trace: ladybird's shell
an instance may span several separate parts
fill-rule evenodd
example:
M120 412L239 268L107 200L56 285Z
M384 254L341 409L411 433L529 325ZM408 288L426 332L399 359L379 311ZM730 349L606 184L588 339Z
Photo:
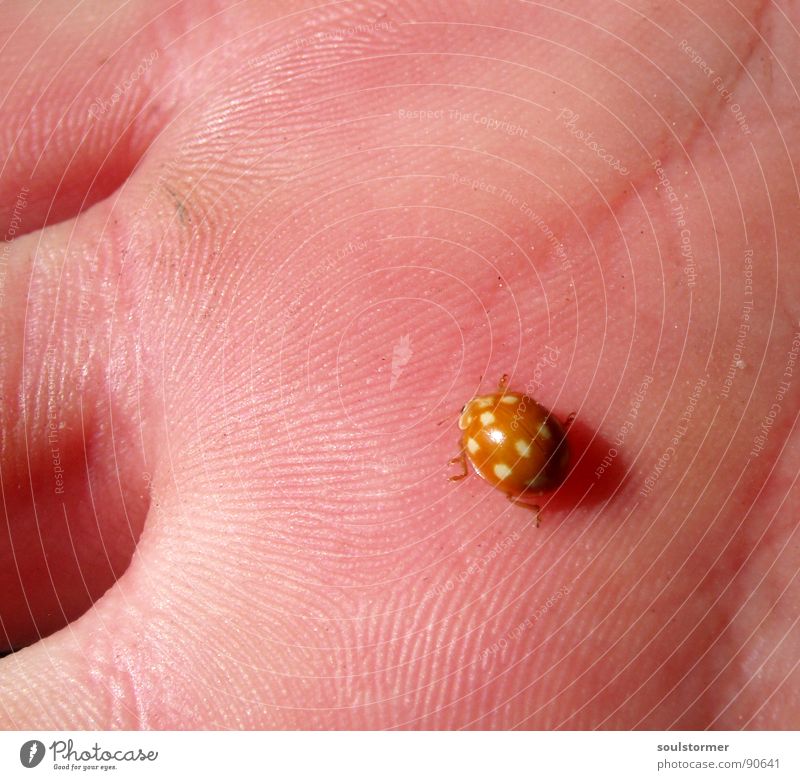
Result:
M461 442L463 450L477 473L494 486L513 497L529 494L537 494L554 489L562 482L568 471L569 451L563 427L549 411L525 395L509 391L474 397L464 408L458 424L463 433Z

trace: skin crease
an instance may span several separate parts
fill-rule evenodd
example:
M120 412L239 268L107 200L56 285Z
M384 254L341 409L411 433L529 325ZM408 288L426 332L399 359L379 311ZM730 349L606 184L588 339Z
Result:
M781 399L761 452L750 455L762 421L773 407L798 328L798 9L789 3L614 4L404 3L273 4L63 3L43 11L19 4L4 14L1 57L5 79L1 217L10 238L0 264L3 417L0 462L6 529L0 536L4 646L31 645L0 660L0 727L17 729L144 728L705 729L798 728L798 435L799 367ZM558 493L542 499L542 527L476 476L450 484L459 410L474 393L492 391L503 372L563 419L577 411L570 437L575 469ZM683 207L697 277L690 282L671 191ZM112 94L155 50L159 54L112 104ZM665 451L672 456L645 496L641 493ZM56 494L53 447L58 449L65 492ZM750 261L754 306L743 314ZM747 116L741 129L732 102Z

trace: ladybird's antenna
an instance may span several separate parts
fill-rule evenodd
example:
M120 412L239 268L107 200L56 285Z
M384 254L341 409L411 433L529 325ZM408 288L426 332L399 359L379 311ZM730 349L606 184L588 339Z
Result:
M440 426L451 419L450 417L443 419L436 423L437 426ZM459 414L463 414L465 410L467 405L465 403L461 408Z

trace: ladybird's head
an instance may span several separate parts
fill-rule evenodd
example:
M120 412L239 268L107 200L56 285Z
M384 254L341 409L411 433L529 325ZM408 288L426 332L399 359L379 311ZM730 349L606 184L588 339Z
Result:
M459 426L460 430L466 430L466 429L473 419L472 408L473 401L470 401L462 407L461 413L459 419Z

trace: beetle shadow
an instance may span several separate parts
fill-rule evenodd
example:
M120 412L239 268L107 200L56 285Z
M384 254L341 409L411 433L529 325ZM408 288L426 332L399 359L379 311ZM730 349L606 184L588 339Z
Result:
M606 502L626 482L627 466L623 454L612 442L579 420L574 420L567 430L567 439L570 450L570 470L563 483L549 496L542 503L549 509L555 511L566 511L581 506L594 507Z

